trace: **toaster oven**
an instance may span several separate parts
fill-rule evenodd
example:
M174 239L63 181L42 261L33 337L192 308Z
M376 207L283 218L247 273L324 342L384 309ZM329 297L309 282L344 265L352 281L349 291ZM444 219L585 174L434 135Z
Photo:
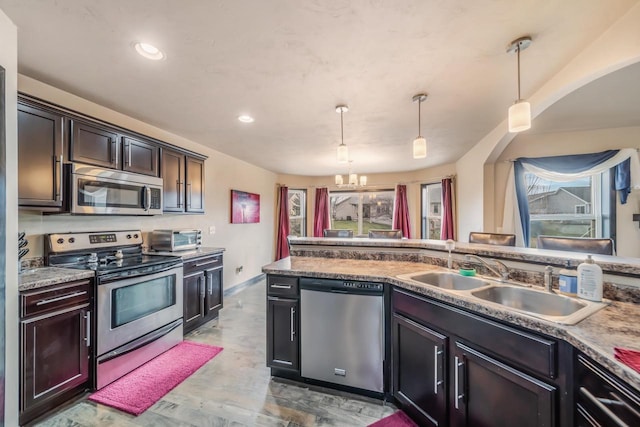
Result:
M164 230L154 230L151 234L150 244L152 249L159 251L172 251L170 252L196 249L201 246L202 236L201 230L193 229L166 229Z

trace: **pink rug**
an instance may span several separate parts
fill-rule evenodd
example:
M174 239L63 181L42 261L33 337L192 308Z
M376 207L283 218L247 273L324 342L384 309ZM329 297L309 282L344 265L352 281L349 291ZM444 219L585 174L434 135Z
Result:
M109 406L137 416L143 412L196 371L208 361L221 352L224 348L188 341L184 341L128 374L89 396L89 400Z
M412 421L401 409L393 414L382 419L374 423L369 425L368 427L419 427L414 421Z

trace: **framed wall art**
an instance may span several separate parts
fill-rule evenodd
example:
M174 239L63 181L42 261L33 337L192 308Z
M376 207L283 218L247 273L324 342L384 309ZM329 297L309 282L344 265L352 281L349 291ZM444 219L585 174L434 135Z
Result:
M231 190L231 224L248 223L260 223L260 194L251 193L235 190Z

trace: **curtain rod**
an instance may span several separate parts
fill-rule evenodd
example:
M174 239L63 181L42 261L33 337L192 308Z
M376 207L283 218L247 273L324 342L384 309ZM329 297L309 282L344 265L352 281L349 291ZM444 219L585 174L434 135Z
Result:
M504 163L511 162L511 163L516 161L518 159L516 158L512 158L502 161ZM634 149L636 152L640 152L640 147L635 147L637 148L630 147L630 149ZM594 154L592 153L577 153L574 155L587 154ZM558 156L567 155L573 155L571 154L561 154ZM614 149L617 150L621 150L625 148L617 148L619 149ZM543 156L546 157L548 156Z
M378 188L384 188L395 187L396 185L417 184L426 184L431 183L434 181L440 181L443 179L455 179L456 175L454 174L430 178L426 180L421 180L403 181L391 184L381 184L367 185L363 187L358 185L356 188L369 188L373 189ZM305 188L341 188L333 184L329 185L304 185ZM289 187L286 183L276 183L276 186L280 187L285 186ZM349 190L348 185L343 185L345 190Z

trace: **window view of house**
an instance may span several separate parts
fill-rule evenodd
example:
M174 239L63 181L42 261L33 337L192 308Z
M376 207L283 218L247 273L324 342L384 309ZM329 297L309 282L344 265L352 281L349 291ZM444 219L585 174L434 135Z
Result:
M292 189L288 189L289 220L290 231L289 235L300 237L306 236L306 190Z
M395 193L393 189L373 192L334 192L330 194L330 203L331 229L341 229L352 230L355 235L367 235L370 229L392 229L392 220L394 199Z
M423 184L421 190L421 235L423 239L440 239L442 218L442 187L441 183L435 183L433 184Z
M609 204L610 188L609 190L610 171L599 175L568 182L557 182L544 179L530 173L525 174L529 207L531 230L530 246L535 248L538 235L596 238L610 237L611 202Z

